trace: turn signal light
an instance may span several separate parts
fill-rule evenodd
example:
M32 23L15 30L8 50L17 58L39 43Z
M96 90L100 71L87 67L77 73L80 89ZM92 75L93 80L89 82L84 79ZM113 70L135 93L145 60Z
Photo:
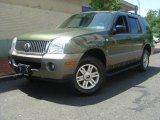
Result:
M78 63L74 61L68 61L63 63L65 64L63 65L74 65Z

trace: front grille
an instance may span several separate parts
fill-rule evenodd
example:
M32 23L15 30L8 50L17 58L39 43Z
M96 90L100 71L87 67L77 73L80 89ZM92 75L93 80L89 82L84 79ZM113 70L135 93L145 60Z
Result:
M40 69L41 67L41 63L36 63L38 62L34 63L36 62L29 62L25 61L15 60L16 65L21 64L30 65L31 69Z
M16 44L16 51L18 52L28 54L26 53L31 54L44 54L46 52L46 48L49 42L50 41L39 41L31 40L33 41L27 40L18 40Z

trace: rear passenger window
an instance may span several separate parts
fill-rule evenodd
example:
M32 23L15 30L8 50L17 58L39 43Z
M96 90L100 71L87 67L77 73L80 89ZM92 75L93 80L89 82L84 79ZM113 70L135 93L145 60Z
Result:
M130 32L134 34L139 33L143 32L142 31L140 25L140 24L137 18L135 18L129 17L128 20L129 18L130 31Z

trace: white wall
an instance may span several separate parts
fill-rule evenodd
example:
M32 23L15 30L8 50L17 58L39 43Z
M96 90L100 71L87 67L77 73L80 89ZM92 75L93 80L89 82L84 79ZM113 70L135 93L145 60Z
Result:
M67 13L72 13L79 12L81 11L82 1L83 0L0 0L0 2L10 4L24 6L30 7L43 9L50 10L59 11Z
M8 4L2 3L0 1L0 40L12 39L14 37L27 32L43 30L45 29L47 30L53 28L54 28L72 14L70 13L58 12L54 11L44 10L37 8L33 8L22 6Z

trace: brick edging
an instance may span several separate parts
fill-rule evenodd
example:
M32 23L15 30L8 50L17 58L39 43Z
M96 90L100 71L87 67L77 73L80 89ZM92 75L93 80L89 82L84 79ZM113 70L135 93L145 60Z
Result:
M15 74L14 70L11 68L8 62L8 59L6 58L2 58L4 59L0 59L0 77L3 76L11 75Z

